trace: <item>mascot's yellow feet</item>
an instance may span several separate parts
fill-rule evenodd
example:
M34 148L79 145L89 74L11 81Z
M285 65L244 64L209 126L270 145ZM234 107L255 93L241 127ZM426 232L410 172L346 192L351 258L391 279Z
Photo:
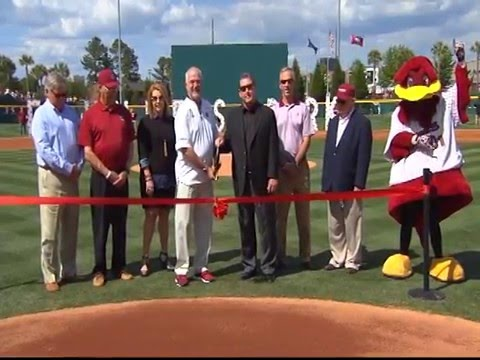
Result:
M385 276L397 279L404 279L410 277L412 274L411 260L408 256L400 254L394 254L388 258L383 265L382 271Z
M465 279L464 270L458 261L452 257L444 257L442 258L438 258L432 259L430 270L430 276L439 281L448 283L459 282L463 281Z

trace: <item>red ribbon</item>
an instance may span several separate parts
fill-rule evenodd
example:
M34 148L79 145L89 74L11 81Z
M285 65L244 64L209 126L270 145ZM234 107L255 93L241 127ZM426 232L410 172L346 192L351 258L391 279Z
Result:
M282 195L248 196L237 197L207 198L176 198L172 199L158 198L135 198L131 197L127 198L115 197L49 197L6 195L0 195L0 206L37 205L51 205L55 204L64 205L68 204L87 205L164 205L187 204L203 204L208 203L213 204L213 212L216 217L222 219L228 214L228 203L253 203L270 202L293 201L333 201L359 199L388 197L414 193L425 194L425 187L403 187L399 186L394 188L376 189L358 191L338 192L319 192L303 194Z
M221 220L228 214L228 205L224 200L220 199L216 199L214 204L213 207L213 213L215 217Z

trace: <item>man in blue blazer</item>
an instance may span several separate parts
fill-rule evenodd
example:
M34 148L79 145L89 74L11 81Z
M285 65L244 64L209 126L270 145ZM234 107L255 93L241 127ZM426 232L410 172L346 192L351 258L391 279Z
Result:
M371 156L372 148L372 132L370 120L366 117L355 107L355 87L350 84L343 84L338 87L336 108L337 116L330 121L325 142L322 179L322 191L327 192L361 191L365 189ZM325 266L325 270L333 270L345 267L350 274L354 274L359 270L361 262L362 222L362 202L360 198L355 200L335 201L329 201L327 206L328 210L328 224L329 242L332 256L329 263Z

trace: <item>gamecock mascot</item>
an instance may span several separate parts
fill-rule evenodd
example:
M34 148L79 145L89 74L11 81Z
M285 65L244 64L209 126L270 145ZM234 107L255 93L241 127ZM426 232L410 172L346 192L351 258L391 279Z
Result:
M391 188L409 186L421 189L423 184L423 169L428 168L432 174L431 181L431 203L430 224L423 224L423 194L418 191L391 197L388 204L388 212L400 225L400 252L387 258L383 266L383 275L393 278L402 279L409 277L412 273L409 251L413 227L416 231L424 247L423 226L430 226L431 242L434 255L430 269L430 276L442 282L456 282L464 280L464 271L460 263L453 257L445 257L442 248L441 222L473 201L471 189L461 170L464 161L462 153L457 144L455 133L455 126L468 121L467 110L470 98L469 93L470 83L464 57L465 53L463 44L455 43L455 52L457 60L455 67L455 84L448 88L442 88L436 71L430 60L423 56L415 56L404 63L394 76L396 94L401 100L391 116L391 126L384 153L385 157L392 163L389 181Z

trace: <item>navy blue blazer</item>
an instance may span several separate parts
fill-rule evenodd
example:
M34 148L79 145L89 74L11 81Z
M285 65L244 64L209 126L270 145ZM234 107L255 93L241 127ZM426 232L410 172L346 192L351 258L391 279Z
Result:
M359 108L355 108L337 147L336 142L339 120L338 116L330 120L326 137L324 151L322 175L322 191L328 192L351 191L356 187L362 189L366 189L366 184L372 149L372 130L370 120L360 112Z

